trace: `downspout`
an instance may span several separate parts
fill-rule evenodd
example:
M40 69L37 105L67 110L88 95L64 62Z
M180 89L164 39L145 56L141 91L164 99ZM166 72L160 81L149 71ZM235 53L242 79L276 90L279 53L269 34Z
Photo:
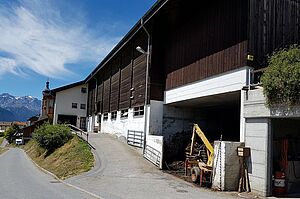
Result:
M93 77L94 80L95 78L95 93L94 100L95 100L93 105L95 110L94 111L94 115L95 115L94 119L94 123L93 127L92 132L94 132L94 130L96 122L96 117L97 113L96 115L97 109L97 104L96 106L97 102L98 87L98 82L97 78Z
M146 77L145 82L145 100L144 105L145 103L144 114L145 114L144 119L144 137L143 150L143 154L145 153L146 145L146 136L147 127L148 113L147 109L148 95L148 86L149 72L149 68L150 50L150 41L151 37L149 33L145 27L144 26L143 18L141 18L141 25L147 35L148 38L146 58Z

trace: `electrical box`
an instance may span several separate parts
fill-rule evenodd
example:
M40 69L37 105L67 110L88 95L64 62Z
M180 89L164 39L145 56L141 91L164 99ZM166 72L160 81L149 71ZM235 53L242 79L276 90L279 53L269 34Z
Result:
M250 155L250 148L248 147L238 147L237 150L237 155L240 157L249 157Z
M247 60L249 61L253 61L254 60L254 56L249 54L247 56Z

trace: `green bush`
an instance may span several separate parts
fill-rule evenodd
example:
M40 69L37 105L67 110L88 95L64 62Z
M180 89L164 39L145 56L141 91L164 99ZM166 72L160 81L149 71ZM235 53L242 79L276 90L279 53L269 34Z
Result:
M52 151L60 147L70 140L73 136L71 133L71 129L68 126L59 124L60 125L51 125L48 123L41 126L37 129L35 130L33 134L33 138L37 141L40 146L50 151Z
M269 64L266 70L261 78L261 82L263 86L264 90L264 94L267 99L267 103L269 106L277 104L281 104L290 106L291 105L300 104L300 49L298 45L293 45L289 47L289 48L274 52L269 58L268 62Z
M14 138L14 134L18 132L20 130L19 126L18 126L15 124L13 124L10 128L6 129L5 133L4 131L4 136L6 140L10 143L13 143Z

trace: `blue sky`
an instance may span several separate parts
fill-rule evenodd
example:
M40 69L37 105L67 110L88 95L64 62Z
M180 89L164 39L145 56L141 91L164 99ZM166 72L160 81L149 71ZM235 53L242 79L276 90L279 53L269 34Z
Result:
M19 96L29 95L41 98L41 92L45 85L45 81L50 78L50 87L54 88L84 79L97 65L106 55L155 2L155 0L41 0L0 0L0 31L1 35L0 40L0 93L7 92L14 95Z

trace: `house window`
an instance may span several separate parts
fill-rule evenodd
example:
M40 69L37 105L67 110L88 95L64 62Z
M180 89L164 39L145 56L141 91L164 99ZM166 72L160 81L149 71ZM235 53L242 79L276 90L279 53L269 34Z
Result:
M111 120L116 120L117 116L117 111L113 112L111 114Z
M104 113L106 114L103 114L103 120L106 121L108 120L108 113Z
M87 88L83 87L81 89L81 93L86 93L87 92Z
M124 110L121 110L121 119L125 119L128 118L128 109Z
M134 116L140 116L144 115L144 106L139 106L141 107L135 107L134 110Z
M77 103L72 103L72 108L77 109Z
M86 109L86 104L81 104L80 107L80 109Z

